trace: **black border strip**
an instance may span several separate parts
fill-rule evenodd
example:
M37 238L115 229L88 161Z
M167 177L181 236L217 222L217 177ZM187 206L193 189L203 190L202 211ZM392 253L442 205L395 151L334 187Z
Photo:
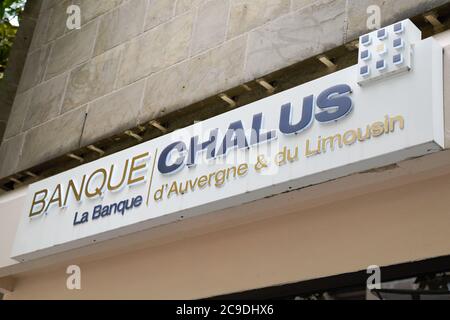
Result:
M275 286L234 293L207 298L206 300L258 300L281 299L293 296L328 291L357 287L365 287L368 276L366 270L310 280L284 285ZM389 266L381 268L381 277L383 282L405 279L427 274L450 271L450 255L441 257Z

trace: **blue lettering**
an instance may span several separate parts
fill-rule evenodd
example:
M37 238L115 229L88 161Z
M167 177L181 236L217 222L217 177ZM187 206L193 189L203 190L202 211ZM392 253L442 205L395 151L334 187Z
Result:
M94 221L100 218L104 218L110 216L114 214L119 214L124 215L128 211L141 206L143 202L143 196L138 196L131 199L124 200L119 202L104 206L100 205L95 206L93 211L92 218Z
M263 118L263 113L258 113L253 116L251 132L249 143L241 120L233 122L230 124L219 148L217 148L219 129L214 129L210 131L208 140L201 142L199 136L195 136L190 139L189 150L187 150L186 144L180 141L171 144L163 150L158 160L158 169L161 174L172 174L183 168L185 164L190 168L196 165L199 153L206 151L206 159L211 159L221 156L225 156L231 149L241 149L267 142L277 138L277 130L269 130L262 134L264 116ZM352 90L350 86L345 84L340 84L329 88L325 90L315 99L315 95L310 95L303 98L300 118L296 120L298 117L293 115L295 108L291 102L285 104L281 106L279 122L279 131L284 135L298 134L304 131L312 125L314 119L321 123L326 123L338 120L348 115L353 110L353 102L350 96ZM315 106L320 110L315 115ZM171 160L173 154L176 154L175 160Z
M94 207L93 216L92 214L92 219L95 220L101 217L101 212L102 206L100 205L98 205Z
M252 130L250 142L251 145L254 145L270 141L276 138L277 134L275 130L270 131L265 133L266 134L261 134L261 130L263 126L263 115L264 114L261 113L254 115L252 125Z
M314 98L313 94L312 96L305 97L303 101L303 105L301 119L296 124L292 124L292 115L293 117L292 107L291 103L286 104L281 107L280 122L279 128L282 133L287 135L292 134L298 134L306 129L312 124L313 120Z
M73 224L74 226L82 224L87 223L89 219L89 214L88 212L84 212L81 217L82 218L78 219L78 212L76 212L74 218Z
M339 120L347 115L351 112L353 108L353 104L352 99L348 96L352 91L349 85L342 84L330 88L322 92L318 97L317 102L317 106L324 111L316 114L316 120L322 123L326 123Z
M216 128L210 132L209 138L210 139L202 143L198 142L200 136L195 136L191 138L190 147L188 156L187 167L191 167L196 165L196 161L197 155L200 151L207 150L207 159L214 159L219 129Z
M238 121L231 123L226 133L221 146L219 149L217 156L222 156L227 154L229 150L237 147L239 149L248 148L248 144L247 140L243 126L242 121Z
M158 169L162 174L166 174L173 173L179 170L184 166L185 156L183 153L186 151L186 146L183 142L179 141L174 143L173 143L166 147L162 152L159 158L158 163ZM174 152L178 152L179 155L175 162L171 164L168 164L169 156Z
M134 207L140 207L143 201L143 200L142 196L137 196L139 197L134 198L132 202Z

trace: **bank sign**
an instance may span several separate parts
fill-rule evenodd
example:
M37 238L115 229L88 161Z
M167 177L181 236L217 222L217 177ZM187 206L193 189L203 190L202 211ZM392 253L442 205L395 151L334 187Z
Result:
M359 64L349 68L147 142L30 185L12 253L14 259L24 261L42 257L186 219L197 215L212 214L216 211L333 179L441 150L443 143L443 110L442 49L431 39L421 41L419 32L409 20L361 37Z

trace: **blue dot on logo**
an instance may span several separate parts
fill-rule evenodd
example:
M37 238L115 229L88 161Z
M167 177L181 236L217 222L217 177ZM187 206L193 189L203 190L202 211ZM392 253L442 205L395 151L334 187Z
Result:
M360 74L363 76L365 76L369 74L370 72L369 66L365 65L366 66L362 66L360 69Z
M394 39L393 43L393 47L397 49L403 48L403 39L399 38L395 39Z
M365 35L361 37L361 44L365 46L367 46L371 44L371 39L370 35Z
M370 58L370 54L369 50L366 50L362 51L360 56L362 60L368 60Z
M394 55L393 58L393 62L396 66L397 65L403 64L404 58L403 60L403 55L401 54L396 54L398 55Z
M404 29L403 23L398 23L394 25L394 32L397 34L403 33Z
M379 40L383 40L387 38L387 33L386 29L382 29L377 32L377 36Z
M376 62L376 66L377 70L383 70L387 67L386 66L385 60L380 60Z

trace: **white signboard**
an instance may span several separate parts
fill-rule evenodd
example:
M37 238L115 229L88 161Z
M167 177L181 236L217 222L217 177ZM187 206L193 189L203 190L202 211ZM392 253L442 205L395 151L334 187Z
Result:
M442 49L430 38L413 44L412 69L393 77L362 86L358 85L360 66L355 66L188 127L30 185L11 257L20 261L34 259L195 216L212 212L343 176L438 151L443 144L443 118Z

